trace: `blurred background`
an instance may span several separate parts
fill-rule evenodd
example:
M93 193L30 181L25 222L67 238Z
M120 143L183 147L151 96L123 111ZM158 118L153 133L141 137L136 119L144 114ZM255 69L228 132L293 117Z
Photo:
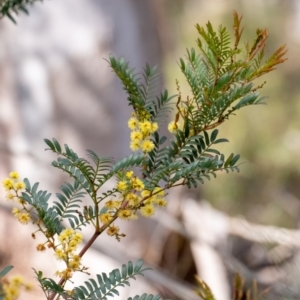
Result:
M16 170L32 182L39 181L42 189L47 189L55 193L66 178L49 166L54 156L45 150L44 138L55 138L63 144L67 144L82 156L88 148L103 156L112 156L118 159L129 154L129 130L126 125L131 113L126 100L126 95L116 77L111 71L106 60L110 53L118 57L122 56L138 71L142 71L146 63L159 66L162 88L166 87L171 94L176 94L175 78L179 80L183 92L188 94L188 89L177 63L186 53L186 48L196 47L197 32L194 25L198 23L203 27L209 20L215 28L221 23L231 29L233 9L243 16L244 40L254 40L256 28L268 28L270 37L266 55L271 54L284 43L288 49L288 60L275 71L266 75L267 83L261 93L268 96L267 105L244 108L219 128L220 136L228 138L231 142L219 148L228 154L232 152L241 154L241 173L219 174L217 179L206 183L197 190L178 190L170 194L168 208L152 220L140 219L138 224L122 224L127 237L120 243L101 237L95 246L90 261L100 261L94 267L96 272L112 269L128 259L136 260L141 257L156 270L144 284L142 291L158 292L173 299L192 299L190 292L196 273L210 284L218 300L231 300L232 278L237 271L245 278L248 287L256 279L260 290L271 288L265 299L300 299L300 285L297 279L300 274L299 258L300 166L300 84L300 2L296 0L209 0L124 0L120 1L98 0L51 0L29 6L30 16L22 14L16 17L17 25L5 18L0 21L0 176L5 179L11 170ZM10 215L11 203L7 202L2 190L1 213L0 265L14 264L19 266L18 271L33 279L32 264L38 269L47 268L52 275L54 262L50 253L36 253L30 235L34 228L18 225ZM36 292L37 300L43 298ZM136 295L132 287L130 295Z

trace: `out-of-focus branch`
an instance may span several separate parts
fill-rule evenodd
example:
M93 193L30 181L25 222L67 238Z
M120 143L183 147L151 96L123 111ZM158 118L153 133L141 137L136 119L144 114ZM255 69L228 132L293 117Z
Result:
M293 247L300 247L300 230L295 230L278 227L265 225L260 225L249 222L247 220L240 218L232 218L228 217L229 223L230 221L229 233L233 235L239 236L245 239L256 242L263 243L275 243L286 246Z

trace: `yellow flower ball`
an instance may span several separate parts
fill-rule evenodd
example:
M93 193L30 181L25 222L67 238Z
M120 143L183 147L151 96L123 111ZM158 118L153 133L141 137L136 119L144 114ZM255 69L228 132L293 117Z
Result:
M142 142L141 147L142 151L145 152L151 152L154 148L155 147L154 143L150 140L146 140Z
M2 183L2 184L5 189L5 190L9 190L13 189L14 185L14 181L10 178L7 178L3 180Z
M25 189L26 186L24 182L16 182L14 185L15 190L20 190Z
M10 172L9 175L10 178L15 179L17 180L19 177L19 176L18 172L12 171L14 172Z
M27 213L20 213L16 215L17 218L20 223L24 225L28 224L31 220L31 218L29 214Z
M117 189L120 191L124 191L128 188L127 183L126 181L119 181L117 185Z
M110 213L104 213L100 215L99 218L102 223L105 224L109 223L113 218Z
M109 236L113 236L119 233L120 228L119 227L119 226L112 225L106 230L108 231L106 231Z
M151 122L150 129L150 133L153 133L157 131L158 129L158 123L157 122L153 122L152 124Z
M138 125L139 123L137 119L138 118L132 117L128 120L128 127L132 130L134 130L138 128Z
M138 141L142 140L143 136L142 132L138 131L132 131L130 137L131 137L131 141L135 141L140 142Z
M132 216L133 212L131 210L127 209L123 209L118 212L118 216L119 218L124 220L128 220L132 219Z
M148 135L151 131L151 122L149 121L143 121L145 122L140 122L139 125L139 127L141 131L144 135Z
M155 211L155 209L153 205L152 204L148 204L144 206L140 209L142 215L146 217L152 217L150 216L154 215Z
M128 171L127 173L126 171L126 176L127 178L131 178L133 176L134 172L132 171Z
M133 151L138 151L140 148L140 141L138 140L134 140L132 141L131 141L130 145L130 149Z
M175 121L171 121L168 125L168 131L171 133L175 133L178 129L178 125Z

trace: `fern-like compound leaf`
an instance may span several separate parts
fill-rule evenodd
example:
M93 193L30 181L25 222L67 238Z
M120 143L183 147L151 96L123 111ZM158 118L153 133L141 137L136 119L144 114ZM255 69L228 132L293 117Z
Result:
M127 265L125 264L122 265L121 269L116 269L112 270L109 274L104 273L96 275L97 280L93 279L89 279L82 285L74 289L74 293L71 295L77 300L99 299L103 300L120 294L117 289L119 287L123 287L126 285L130 285L129 280L134 279L136 275L143 275L144 270L145 272L149 268L142 269L143 260L139 260L134 266L130 260Z

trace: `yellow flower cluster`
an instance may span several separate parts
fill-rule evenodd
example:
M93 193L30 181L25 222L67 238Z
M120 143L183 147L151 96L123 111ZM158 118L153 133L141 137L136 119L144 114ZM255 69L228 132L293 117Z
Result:
M121 195L121 200L109 199L105 204L107 211L99 215L99 220L104 224L110 224L107 230L107 235L114 236L118 239L119 235L119 226L111 225L110 223L116 215L123 220L132 220L137 219L137 211L140 211L141 215L148 217L153 216L157 207L163 207L168 204L164 198L164 190L158 187L151 191L145 189L143 181L139 178L133 175L133 171L129 171L121 176L116 186L116 188Z
M155 132L158 130L158 123L149 121L149 118L144 118L142 121L138 119L136 115L134 113L133 116L129 119L128 123L128 127L132 130L131 135L130 150L135 151L141 150L145 153L150 152L154 149L154 145L153 141L150 140L150 136Z
M14 171L15 172L10 172L9 177L3 180L2 183L2 184L6 191L8 191L7 199L12 200L13 200L15 196L13 193L14 191L15 193L18 192L20 190L25 189L25 185L24 182L18 181L19 175L18 173Z
M133 176L133 171L128 171L125 175L122 180L117 183L117 190L121 193L122 197L121 203L123 204L117 213L119 218L125 220L132 220L137 219L136 211L139 206L142 199L137 193L144 189L144 184L142 180L135 176Z
M56 271L55 275L66 280L70 279L72 276L74 271L82 271L83 269L81 266L81 257L75 253L76 250L79 244L82 242L83 238L82 234L72 229L65 229L59 234L58 238L60 245L55 247L55 255L57 259L65 262L67 266L66 270L60 271Z
M165 207L167 204L166 200L164 198L164 190L158 187L156 187L152 192L148 190L142 190L141 195L142 199L146 199L143 201L144 205L140 209L141 214L146 217L150 217L150 216L154 215L156 207L157 206L161 207Z
M27 224L32 220L28 211L25 207L26 202L23 200L19 198L19 193L26 188L25 183L21 181L18 181L19 177L19 175L17 172L13 171L14 172L10 172L9 177L3 180L2 183L3 186L7 192L6 197L7 200L16 202L22 205L24 207L21 209L17 208L13 208L12 212L13 214L18 220L21 224Z
M12 277L8 280L6 279L2 279L1 281L2 287L4 294L3 300L13 300L17 299L20 293L20 290L23 288L28 291L33 289L33 285L29 283L24 283L24 281L22 277L18 275Z

